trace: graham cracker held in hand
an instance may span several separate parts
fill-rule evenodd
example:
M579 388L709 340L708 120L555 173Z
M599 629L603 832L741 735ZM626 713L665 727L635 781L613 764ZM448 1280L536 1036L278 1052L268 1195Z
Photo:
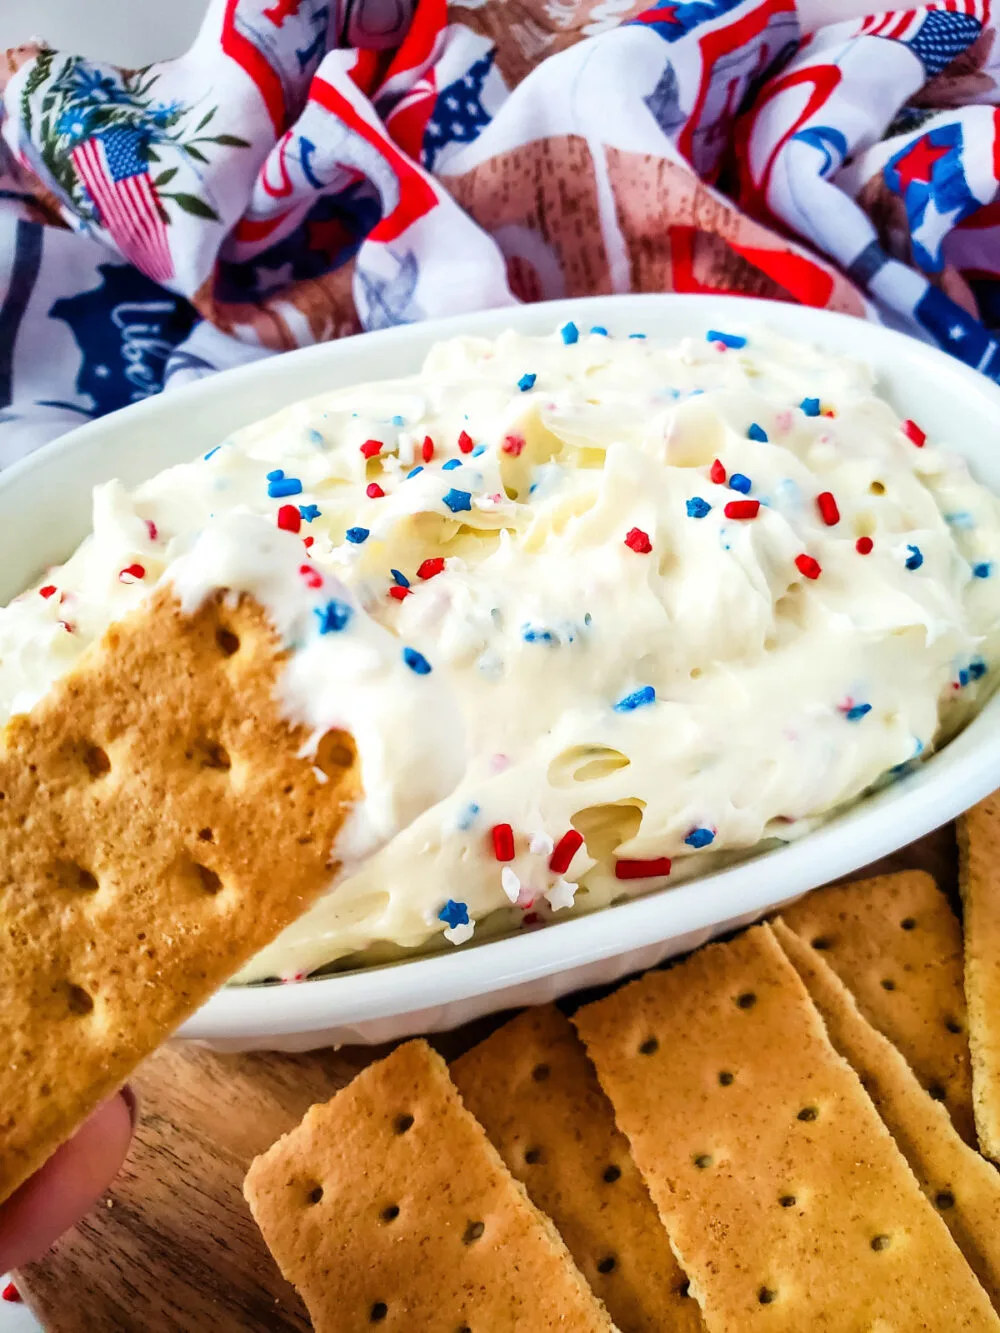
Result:
M340 732L325 737L315 758L299 758L307 733L286 723L274 699L283 656L262 607L246 597L228 608L220 596L187 617L166 587L106 634L28 715L15 716L8 725L0 760L0 987L4 1008L0 1039L0 1200L10 1194L154 1048L246 961L307 907L331 883L335 840L358 785L353 742Z
M697 1303L687 1292L688 1283L670 1247L668 1238L630 1153L627 1139L615 1128L613 1112L571 1023L554 1005L529 1009L452 1064L451 1074L467 1106L484 1127L512 1174L522 1182L534 1203L554 1221L579 1268L620 1327L632 1333L694 1333L705 1329Z
M771 926L785 953L795 967L821 1015L833 1047L850 1062L915 1175L927 1199L936 1208L996 1308L1000 1309L1000 1173L960 1138L944 1106L928 1096L900 1052L860 1014L852 995L818 953L779 918Z
M281 1270L301 1293L317 1333L361 1333L369 1327L396 1333L479 1331L483 1333L613 1333L613 1325L574 1265L557 1231L529 1200L462 1101L441 1058L424 1041L412 1041L366 1069L328 1103L312 1107L299 1125L253 1162L243 1187L251 1210Z
M944 1102L960 1135L971 1145L976 1142L972 1105L972 1082L962 970L961 926L946 898L928 873L911 870L819 889L782 912L786 924L818 951L852 992L863 1015L897 1047L931 1096Z
M960 887L964 909L964 971L973 1073L973 1090L976 1127L983 1152L1000 1163L1000 793L995 793L960 818L957 827L960 858Z
M831 1046L818 1011L766 925L746 932L729 943L705 947L668 971L655 972L575 1014L576 1023L696 1295L711 1333L740 1333L759 1327L786 1333L825 1330L902 1333L1000 1329L1000 1321L936 1211L931 1207L853 1071Z

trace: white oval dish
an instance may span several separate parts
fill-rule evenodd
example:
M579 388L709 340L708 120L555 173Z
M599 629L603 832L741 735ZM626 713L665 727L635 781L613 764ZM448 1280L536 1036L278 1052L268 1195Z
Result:
M292 985L224 989L183 1027L181 1036L210 1042L215 1048L300 1050L349 1042L378 1043L418 1032L447 1029L492 1011L550 1000L574 989L615 980L749 922L811 888L863 866L940 825L1000 786L1000 701L998 694L962 734L913 773L796 842L697 880L549 927L428 957ZM527 333L548 333L566 319L605 325L614 337L640 332L673 340L714 327L740 332L760 326L872 364L882 393L901 413L968 458L978 479L1000 493L1000 387L944 354L895 332L856 319L796 306L731 297L649 295L596 298L525 306L386 330L275 357L141 403L73 431L0 474L0 530L5 535L0 600L7 601L49 564L64 560L90 528L90 487L116 476L128 486L212 446L235 429L323 390L416 371L433 342L460 333L494 336L510 326Z

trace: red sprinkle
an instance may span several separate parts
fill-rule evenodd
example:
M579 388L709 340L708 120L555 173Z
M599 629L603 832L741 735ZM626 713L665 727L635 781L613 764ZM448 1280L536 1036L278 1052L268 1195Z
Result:
M47 585L39 589L39 594L42 598L47 599L53 596L57 591L56 585Z
M835 526L840 520L840 513L835 498L831 492L823 492L817 496L817 506L823 522L828 526Z
M125 583L130 583L141 580L145 577L146 571L144 566L137 563L133 563L120 571L119 576L119 581Z
M620 880L629 880L669 875L671 868L671 860L668 856L649 860L617 860L615 867L615 877Z
M822 414L824 417L833 418L837 415L834 409L825 409Z
M526 442L523 437L511 434L506 436L501 447L504 453L516 457L522 453Z
M428 435L424 437L421 448L421 456L424 463L430 462L434 455L435 450L434 443L431 437Z
M432 578L439 574L444 570L445 564L445 559L441 557L426 558L417 569L417 575L420 579L427 580Z
M556 845L549 860L549 869L555 873L562 874L567 870L576 852L584 841L583 836L574 828L565 833Z
M308 550L314 543L314 538L311 534L303 538L303 543L304 547Z
M323 583L323 576L316 568L308 564L303 564L299 569L299 573L304 579L308 587L315 589L321 587Z
M382 487L377 482L371 482L366 489L366 495L371 499L384 497L385 493Z
M513 860L515 852L514 837L512 827L508 824L497 824L491 830L491 835L495 858L499 862L508 862Z
M647 554L652 551L652 543L647 533L637 527L630 530L624 540L625 545L636 553Z
M367 460L379 454L382 449L382 442L374 439L369 439L360 446L360 451Z
M2 1295L2 1300L12 1303L20 1303L22 1298L13 1282L10 1282L3 1288Z
M465 454L471 453L474 447L474 442L471 436L463 429L458 438L458 445L461 452Z
M721 484L725 482L727 475L726 470L721 461L716 458L713 462L710 469L710 480L716 484Z
M277 515L277 528L293 533L299 533L301 526L301 515L297 506L289 504L280 506Z
M158 529L156 523L152 520L145 520L150 540L152 541L156 541L158 537Z
M539 917L537 913L532 911L527 913L522 919L522 923L527 926L534 925L539 921Z
M395 584L388 589L389 596L400 602L410 595L412 590L410 588Z
M855 544L856 551L862 555L868 555L873 549L873 541L870 537L864 536L858 539Z
M801 554L796 557L794 562L798 570L807 578L813 580L818 579L822 571L818 562L812 557L807 554Z
M742 500L728 502L724 508L724 516L731 519L754 519L758 514L761 503L757 500Z
M909 419L905 419L901 424L901 430L910 440L916 447L920 448L924 446L926 439L926 434L916 423Z

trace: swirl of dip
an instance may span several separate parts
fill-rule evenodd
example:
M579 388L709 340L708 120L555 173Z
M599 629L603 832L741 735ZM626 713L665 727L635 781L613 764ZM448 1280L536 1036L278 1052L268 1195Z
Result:
M946 740L980 707L992 687L1000 633L1000 505L965 466L876 396L870 370L762 332L716 335L671 346L566 326L548 338L456 339L433 348L420 375L320 395L241 432L195 462L170 469L128 493L115 482L95 490L93 534L67 563L0 613L0 715L28 708L94 639L221 523L256 514L308 545L301 555L340 584L380 645L417 652L455 706L401 704L412 670L353 683L342 718L361 737L362 782L383 842L243 971L241 980L300 976L340 958L344 965L399 955L399 951L545 921L713 869L750 850L796 837ZM291 715L314 715L326 668L292 661Z

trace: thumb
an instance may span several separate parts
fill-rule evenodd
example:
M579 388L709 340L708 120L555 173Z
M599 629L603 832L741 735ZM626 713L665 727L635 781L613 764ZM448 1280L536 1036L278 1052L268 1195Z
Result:
M0 1207L0 1273L41 1257L59 1236L87 1212L114 1177L126 1156L134 1125L136 1103L131 1089L126 1086L120 1093L101 1105L69 1141L58 1148L51 1158Z

